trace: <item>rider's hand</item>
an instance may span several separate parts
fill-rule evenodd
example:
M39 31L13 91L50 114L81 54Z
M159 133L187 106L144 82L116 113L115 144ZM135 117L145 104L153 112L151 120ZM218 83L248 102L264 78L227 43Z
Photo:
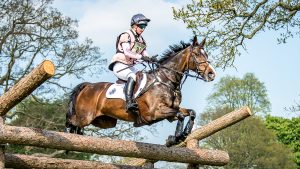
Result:
M141 59L144 61L151 62L157 62L157 59L154 57L143 56Z

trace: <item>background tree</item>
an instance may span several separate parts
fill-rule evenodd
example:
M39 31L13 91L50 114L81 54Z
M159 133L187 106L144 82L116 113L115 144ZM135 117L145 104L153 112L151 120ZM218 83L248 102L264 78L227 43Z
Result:
M55 63L56 71L54 77L47 81L43 88L38 89L47 93L53 93L53 90L60 89L67 90L71 83L63 83L57 81L68 75L75 77L79 79L89 75L99 74L101 71L101 66L105 63L100 54L99 47L93 46L92 40L88 38L82 43L78 42L77 20L74 20L64 15L56 9L51 7L52 0L4 0L0 2L0 64L2 65L0 71L0 94L3 94L11 86L22 78L26 74L44 59L49 59ZM64 93L56 93L57 96Z
M296 168L295 164L292 160L292 154L290 150L282 144L279 143L274 133L270 130L266 128L262 119L256 116L247 119L221 131L211 136L203 141L201 146L216 149L220 149L228 152L230 157L230 161L228 165L224 166L225 169L242 168L260 168L271 169ZM200 119L200 125L203 125L223 115L232 111L233 109L226 107L216 107L218 108L208 110L201 114ZM212 168L210 167L203 167L206 168Z
M289 119L280 117L276 117L268 115L266 118L266 124L267 128L271 129L275 132L278 139L278 140L284 144L288 145L293 151L294 160L295 162L298 166L299 169L300 167L300 117L296 117Z
M73 82L78 79L82 80L87 76L99 77L107 60L102 59L99 47L94 46L92 40L88 38L81 42L78 39L79 35L77 28L78 21L64 15L59 11L51 6L53 0L2 0L0 4L0 95L4 93L13 85L32 70L38 64L44 59L48 59L54 62L56 69L55 75L39 88L29 97L8 113L6 123L19 126L33 127L51 130L62 131L65 123L66 105L68 93ZM85 134L96 136L104 136L121 139L123 138L139 140L142 139L138 130L128 123L123 122L119 122L116 128L109 130L100 130L91 126L86 129ZM38 148L27 146L16 146L10 145L7 151L29 154L33 154L41 156L64 157L66 153L57 150ZM98 156L85 153L77 153L71 152L68 158L78 158L83 159L94 158L98 158ZM152 127L150 130L155 131Z
M187 26L187 28L192 29L195 34L206 37L208 41L207 45L213 52L214 60L216 60L217 66L221 66L224 67L233 65L234 60L236 55L240 55L240 49L245 47L245 42L247 39L251 39L260 32L268 30L280 30L279 42L286 42L286 39L295 35L299 35L300 31L299 29L300 22L299 18L300 2L297 0L275 0L277 1L269 0L244 0L240 1L230 0L192 0L191 3L180 9L173 8L173 14L175 19L183 21Z
M277 142L276 135L270 130L268 130L264 124L263 119L257 116L254 116L217 133L210 137L204 140L203 145L211 148L220 149L228 151L231 158L230 163L224 168L291 168L295 168L291 159L291 151L284 146L284 145ZM247 73L241 79L236 77L228 76L222 78L215 84L213 93L207 98L207 101L210 105L205 112L201 114L199 124L204 125L221 116L245 105L249 106L253 112L262 112L267 113L270 108L270 103L267 96L267 91L263 83L258 80L252 73Z
M246 105L249 106L252 112L259 112L266 113L270 111L271 102L268 99L267 92L266 88L263 83L258 80L253 73L247 73L241 79L236 77L228 76L222 77L219 82L215 84L214 88L214 92L208 97L208 101L212 107L217 106L226 106L232 109L236 109Z

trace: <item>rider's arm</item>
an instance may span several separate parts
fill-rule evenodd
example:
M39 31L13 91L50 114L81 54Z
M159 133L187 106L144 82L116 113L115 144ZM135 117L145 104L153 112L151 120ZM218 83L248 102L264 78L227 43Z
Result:
M139 59L143 56L142 55L131 51L130 44L131 43L122 43L121 45L123 49L125 55L131 58L138 59Z

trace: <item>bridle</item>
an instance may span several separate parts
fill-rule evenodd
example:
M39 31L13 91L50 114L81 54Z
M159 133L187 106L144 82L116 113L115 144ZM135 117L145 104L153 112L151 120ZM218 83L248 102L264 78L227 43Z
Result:
M206 71L208 67L210 62L207 59L207 58L203 52L202 55L204 55L205 60L200 62L199 61L198 62L196 57L202 56L201 55L201 54L194 52L194 47L192 44L190 47L190 53L186 60L187 66L187 71L183 72L180 72L169 67L167 67L156 62L152 62L152 66L151 67L149 63L149 66L153 73L156 80L155 81L163 84L167 86L176 92L182 88L182 86L187 78L188 77L192 77L198 79L204 79L204 74ZM155 73L154 68L155 70L154 65L155 65L159 68L161 68L169 70L178 74L182 76L184 80L181 83L181 85L179 81L179 88L177 89L175 89L166 83L161 81L157 74ZM189 64L190 58L191 56L193 60L192 60L196 67L196 70L194 70L197 74L198 75L194 75L190 74L189 70ZM200 64L206 64L204 63L209 63L204 67L206 68L202 71L198 68L202 65ZM172 81L171 81L168 76L167 77L165 73L162 74L173 83L177 83ZM173 55L177 55L180 51L176 53ZM201 47L200 50L202 49L204 51L203 47Z
M204 55L206 54L201 52L202 50L204 51L203 47L200 48L200 51L205 59L204 61L198 62L196 58L197 57L201 56L201 54L194 52L194 47L192 44L190 48L190 53L191 53L187 59L187 69L189 72L189 61L191 56L192 58L194 63L196 67L195 73L196 72L197 74L196 79L200 78L200 76L202 80L204 76L204 74L207 70L208 67L210 63L211 62L206 59L208 59L207 56ZM204 70L202 71L198 68L202 65L200 64L204 64L207 63L207 65L206 65Z

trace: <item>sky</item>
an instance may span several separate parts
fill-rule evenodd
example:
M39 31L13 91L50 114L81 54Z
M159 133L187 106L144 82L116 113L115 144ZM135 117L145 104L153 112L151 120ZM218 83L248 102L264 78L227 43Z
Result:
M192 31L187 29L185 24L181 21L174 21L172 13L172 7L179 8L191 1L151 0L117 0L113 1L99 0L55 0L53 6L59 9L63 14L79 21L79 25L78 29L81 41L87 37L94 41L94 45L99 46L104 58L107 58L109 63L115 51L115 42L118 35L123 32L129 29L131 17L135 14L142 13L152 20L142 35L148 44L147 49L150 55L161 54L167 49L169 45L176 44L182 40L188 42L193 36ZM299 36L288 40L286 44L278 44L276 39L280 32L261 32L252 39L246 41L247 51L242 51L242 55L236 58L235 63L236 69L232 68L224 69L216 69L217 73L216 81L210 82L205 82L198 80L188 78L183 87L182 92L183 97L181 106L184 107L194 109L198 114L202 112L207 104L206 97L212 93L214 84L222 77L229 75L242 78L245 73L254 73L259 80L264 83L267 89L269 99L272 105L270 114L274 116L292 117L294 114L285 111L284 108L295 104L296 100L300 101L300 69ZM158 136L149 136L148 142L163 144L167 136L174 133L176 122L170 123L166 121L157 125ZM104 81L114 82L116 79L112 73L108 71L99 80L92 77L87 77L87 81L93 82ZM204 37L198 37L200 40Z

